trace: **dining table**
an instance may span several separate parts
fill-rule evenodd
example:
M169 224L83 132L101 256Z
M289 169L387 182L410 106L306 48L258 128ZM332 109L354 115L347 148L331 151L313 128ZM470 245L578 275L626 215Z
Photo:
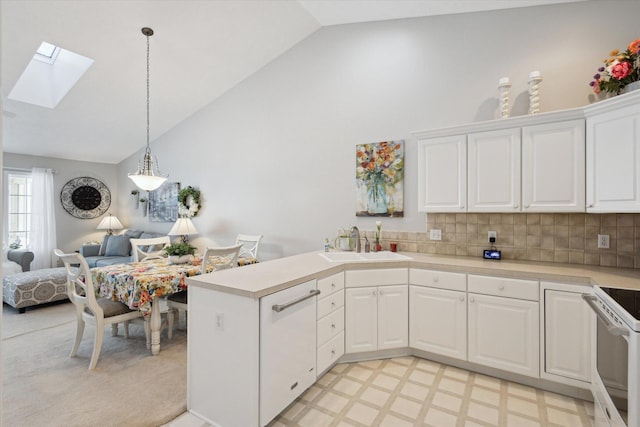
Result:
M107 298L124 303L131 309L141 311L146 322L149 322L149 328L151 337L149 345L152 355L157 355L160 350L161 314L160 299L173 293L188 289L185 278L201 274L202 270L201 260L180 264L174 264L165 258L122 264L117 264L92 268L91 271L96 293L101 297ZM215 270L215 265L207 266L207 272Z

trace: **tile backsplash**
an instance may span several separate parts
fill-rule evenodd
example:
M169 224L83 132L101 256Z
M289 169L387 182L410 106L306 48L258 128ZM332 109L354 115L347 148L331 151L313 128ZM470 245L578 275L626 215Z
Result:
M433 213L426 216L426 233L386 231L383 225L382 240L383 249L388 249L390 241L397 242L399 251L419 252L423 253L481 257L483 250L489 248L488 231L497 231L496 247L502 251L502 259L509 259L632 268L640 268L640 214L636 214L536 213L505 214L491 213ZM610 247L606 249L598 249L597 242L598 234L610 235ZM442 241L430 241L428 235L430 229L440 229L442 233ZM372 231L367 231L366 236L371 240L376 234Z

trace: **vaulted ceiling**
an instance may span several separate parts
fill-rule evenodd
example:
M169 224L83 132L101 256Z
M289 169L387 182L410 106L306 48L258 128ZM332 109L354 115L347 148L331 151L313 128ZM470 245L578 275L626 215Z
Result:
M0 81L3 116L3 151L7 152L108 163L117 163L144 147L146 138L146 41L140 30L146 26L153 28L156 34L150 38L151 141L155 139L221 95L323 26L382 20L529 6L582 0L348 0L12 0L1 0L0 5L1 32ZM8 95L43 40L91 58L95 61L88 71L55 108L51 109L8 99Z

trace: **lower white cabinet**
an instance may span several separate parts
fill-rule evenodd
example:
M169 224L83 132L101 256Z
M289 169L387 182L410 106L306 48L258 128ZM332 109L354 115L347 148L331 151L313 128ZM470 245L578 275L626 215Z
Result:
M404 347L408 347L408 285L390 285L385 286L346 288L345 293L345 353L354 353Z
M541 282L541 296L544 300L544 310L543 317L544 339L542 352L543 362L541 369L541 377L570 385L586 388L590 388L591 374L591 345L593 325L593 313L581 297L581 293L591 293L590 287L546 282Z
M528 376L539 377L539 321L538 282L494 277L468 275L468 361Z
M341 272L316 281L319 292L317 303L317 346L316 369L318 378L339 359L344 353L344 273Z

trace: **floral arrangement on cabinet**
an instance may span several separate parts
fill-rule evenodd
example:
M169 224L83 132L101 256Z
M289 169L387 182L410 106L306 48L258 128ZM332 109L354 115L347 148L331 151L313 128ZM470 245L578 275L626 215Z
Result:
M403 217L404 152L403 147L403 140L356 145L356 179L357 201L356 216L372 216Z
M598 68L598 72L593 76L593 80L590 84L596 94L603 92L619 94L629 90L624 88L635 82L640 82L640 38L630 42L625 51L621 52L617 49L610 52L610 57L604 60L604 65ZM640 87L640 83L636 86Z

